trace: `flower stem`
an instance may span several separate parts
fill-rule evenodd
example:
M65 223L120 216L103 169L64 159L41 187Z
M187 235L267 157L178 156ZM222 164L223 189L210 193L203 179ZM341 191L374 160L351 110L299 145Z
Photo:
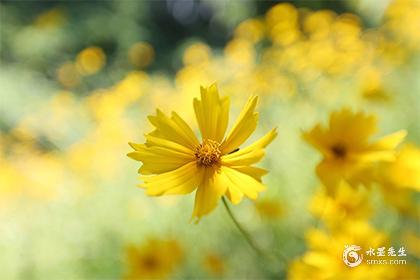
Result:
M264 254L262 250L258 247L256 243L251 236L242 226L235 217L228 204L225 197L223 195L222 200L224 205L230 217L235 225L243 236L247 242L254 250L258 255L263 256L264 256Z

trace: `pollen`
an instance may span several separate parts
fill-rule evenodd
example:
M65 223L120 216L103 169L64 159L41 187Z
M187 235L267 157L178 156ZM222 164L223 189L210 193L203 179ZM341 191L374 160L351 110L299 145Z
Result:
M219 163L221 155L220 146L221 145L217 142L212 140L206 139L202 143L197 146L195 150L195 156L197 160L198 165L208 167L212 166L218 163Z

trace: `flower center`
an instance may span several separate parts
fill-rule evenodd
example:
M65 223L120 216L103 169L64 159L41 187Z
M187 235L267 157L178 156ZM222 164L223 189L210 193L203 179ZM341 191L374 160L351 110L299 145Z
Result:
M340 158L341 159L345 158L347 154L347 150L345 146L342 144L336 144L331 147L331 150L336 158Z
M158 267L159 265L159 260L155 257L157 256L149 255L142 260L143 265L147 268L150 269L154 269Z
M221 154L220 148L220 144L217 142L212 140L206 139L202 143L197 146L195 150L195 156L199 165L207 167L209 167L219 162Z

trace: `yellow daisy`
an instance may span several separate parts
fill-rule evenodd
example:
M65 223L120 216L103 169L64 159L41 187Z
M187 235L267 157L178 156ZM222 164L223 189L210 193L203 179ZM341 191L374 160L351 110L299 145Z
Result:
M332 197L326 193L324 188L320 189L311 200L309 207L311 213L326 223L329 229L339 228L343 222L347 220L354 221L361 221L366 220L372 215L372 208L369 202L369 194L371 193L364 188L353 188L344 181L341 181L335 192L335 196Z
M342 109L341 111L333 112L330 116L328 128L324 128L319 124L314 127L311 131L303 133L303 137L307 142L320 151L323 156L322 160L318 165L316 170L319 177L329 191L333 191L343 179L347 181L353 186L361 183L370 184L369 172L375 163L395 160L395 147L406 137L406 132L403 130L396 132L374 142L370 142L369 139L375 132L377 128L377 121L375 117L361 113L354 113L348 109Z
M173 240L158 240L152 239L139 246L131 245L126 249L126 258L128 269L124 279L165 279L174 270L176 266L180 264L183 258L183 252L181 247L177 241Z
M247 147L239 149L240 147L256 129L258 118L258 113L254 112L258 99L255 95L249 99L229 133L225 136L228 124L230 102L228 97L220 97L216 85L214 84L207 88L201 88L201 100L194 98L193 105L202 138L200 142L191 128L176 112L172 112L170 118L158 109L155 116L148 116L149 120L155 128L151 133L145 135L146 139L146 144L129 143L135 151L128 154L128 156L143 163L139 171L144 182L141 186L145 188L148 195L155 196L170 194L185 194L190 193L197 189L193 216L199 219L213 210L222 196L226 196L233 204L239 203L244 196L255 200L260 192L266 188L261 182L261 178L268 171L251 165L260 161L264 155L264 148L277 136L276 129L271 130L264 136Z
M225 274L226 268L225 262L223 261L222 257L218 255L213 253L209 253L204 257L203 261L203 265L206 271L207 271L213 276L217 278L220 278Z
M396 188L413 190L419 192L420 192L420 148L412 144L405 144L397 154L395 162L388 164L385 166L383 174L386 178L384 184L393 186Z
M359 254L363 254L366 259L381 260L387 260L388 262L393 258L388 256L381 257L375 256L366 256L365 252L371 248L390 247L390 241L388 236L383 232L377 230L365 221L350 221L345 221L341 230L333 231L326 231L318 229L309 229L305 235L307 242L307 250L302 257L290 262L287 273L287 279L294 280L309 279L314 280L337 279L355 280L366 279L418 279L418 271L415 264L397 265L368 265L364 259L361 264L356 267L350 267L344 264L342 256L346 245L357 245L361 247Z
M258 214L263 218L269 220L275 220L285 215L285 209L283 204L275 199L269 199L265 198L267 199L263 199L256 202L255 207Z
M381 164L377 170L377 178L386 202L397 209L401 213L418 218L420 214L420 205L416 201L416 195L420 190L420 148L412 144L404 144L399 150L396 155L396 160L393 162Z

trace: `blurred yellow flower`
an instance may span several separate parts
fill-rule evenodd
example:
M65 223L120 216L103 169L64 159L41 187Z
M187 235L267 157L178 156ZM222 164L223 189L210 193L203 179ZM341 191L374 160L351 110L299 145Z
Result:
M23 191L21 186L22 184L21 182L27 183L27 181L20 177L20 173L19 170L10 164L7 163L6 159L2 159L3 155L0 153L0 213L3 208L12 202L14 198L19 197Z
M63 86L67 88L71 88L77 86L80 82L80 75L74 63L71 62L67 62L63 64L57 69L56 75L57 79Z
M410 144L405 144L397 154L395 162L389 163L384 173L388 178L387 183L399 188L407 189L411 189L420 192L420 148L414 145Z
M183 55L183 63L186 65L197 65L203 63L205 63L209 61L211 57L211 51L210 47L203 43L199 42L187 47Z
M404 0L395 0L390 3L385 12L384 19L385 17L384 28L393 35L398 42L400 48L406 48L414 50L418 50L420 43L420 34L418 31L420 20L419 16L420 14L420 1Z
M420 234L417 232L409 230L407 230L402 234L401 239L404 243L405 244L407 244L407 249L410 253L412 255L416 257L417 259L420 258L420 245L419 247L420 241Z
M258 213L262 218L271 219L277 219L284 215L284 208L282 204L278 201L273 199L264 199L256 201L255 206Z
M62 9L58 8L54 8L46 11L37 16L34 22L34 25L39 28L53 28L61 26L64 22L65 22L66 18Z
M235 37L247 40L253 43L257 43L263 39L265 30L263 29L265 28L264 24L262 20L254 19L248 19L240 23L234 31Z
M346 245L358 245L364 250L371 248L378 248L382 246L390 247L389 241L387 235L374 229L366 222L356 221L358 222L347 222L344 227L338 231L332 232L326 232L316 229L309 230L306 235L308 250L301 258L291 262L288 271L288 279L311 279L315 280L322 279L352 279L356 280L365 279L417 279L416 267L410 264L402 265L372 265L362 262L359 266L350 268L344 264L342 256ZM390 258L386 256L378 258L386 259Z
M360 90L362 94L362 97L372 101L385 101L389 99L389 94L385 88L383 81L383 76L378 69L373 68L372 66L367 69L363 69L360 73L361 79L360 86Z
M145 42L138 42L131 46L128 52L128 57L130 62L135 66L139 68L144 68L151 64L153 62L155 55L154 49L153 48L149 43Z
M231 41L226 45L225 50L225 56L228 62L232 64L232 66L241 66L238 70L240 72L246 70L251 67L255 65L255 60L256 54L253 45L249 41L241 39L236 39Z
M136 246L132 245L127 248L126 255L128 267L128 271L124 279L159 279L166 278L181 262L183 258L183 252L179 243L174 240L157 240L153 239L140 246Z
M332 25L335 20L336 15L333 11L327 10L321 10L306 14L303 20L303 29L308 35L312 39L323 39L327 38L330 34Z
M416 195L420 190L420 149L412 144L406 144L396 153L396 161L382 164L377 171L378 181L380 184L382 192L386 202L396 208L401 213L411 216L418 219L420 214L420 206L416 201Z
M78 70L81 75L92 75L96 73L100 70L102 69L105 64L106 58L105 54L101 48L97 47L88 47L80 52L77 56L76 61L76 66Z
M157 116L149 116L150 121L156 129L147 135L145 144L129 143L135 151L128 154L128 156L143 163L139 171L146 193L153 196L168 194L187 194L197 189L193 217L199 219L213 210L224 194L234 204L239 203L244 195L255 200L260 192L266 188L261 182L261 177L268 171L251 165L260 161L264 155L264 148L278 135L275 128L260 139L244 149L238 149L256 129L258 118L258 113L254 112L257 102L256 95L250 98L229 133L224 137L228 125L230 101L228 97L220 98L215 83L209 87L201 89L201 100L195 98L193 104L197 120L202 137L201 144L186 122L174 111L170 118L157 109Z
M225 264L221 257L216 254L212 253L205 256L203 261L203 265L206 270L211 274L216 277L221 277L225 272Z
M420 205L416 199L416 193L408 189L395 188L395 187L387 185L381 185L382 192L385 202L396 209L400 213L406 216L408 216L418 220L420 219Z
M293 43L299 39L301 35L299 28L299 14L297 9L292 5L288 3L281 3L274 6L267 12L266 17L266 23L268 30L268 36L272 41L276 45L286 46Z
M309 206L312 213L320 219L324 221L329 228L339 227L345 220L363 220L369 218L372 212L372 208L369 202L369 194L365 189L361 188L355 189L348 185L346 182L342 181L337 188L335 197L330 196L322 189L317 193L315 195L312 199Z
M312 130L303 133L303 138L323 155L323 159L317 166L316 171L318 176L330 193L333 192L341 180L347 180L353 187L361 183L368 185L372 180L369 175L370 169L375 163L395 160L395 148L405 137L406 131L402 130L384 137L372 143L368 142L371 135L375 133L376 129L376 117L359 112L355 113L350 110L345 108L340 111L333 112L330 116L329 123L329 127L325 128L318 124Z

